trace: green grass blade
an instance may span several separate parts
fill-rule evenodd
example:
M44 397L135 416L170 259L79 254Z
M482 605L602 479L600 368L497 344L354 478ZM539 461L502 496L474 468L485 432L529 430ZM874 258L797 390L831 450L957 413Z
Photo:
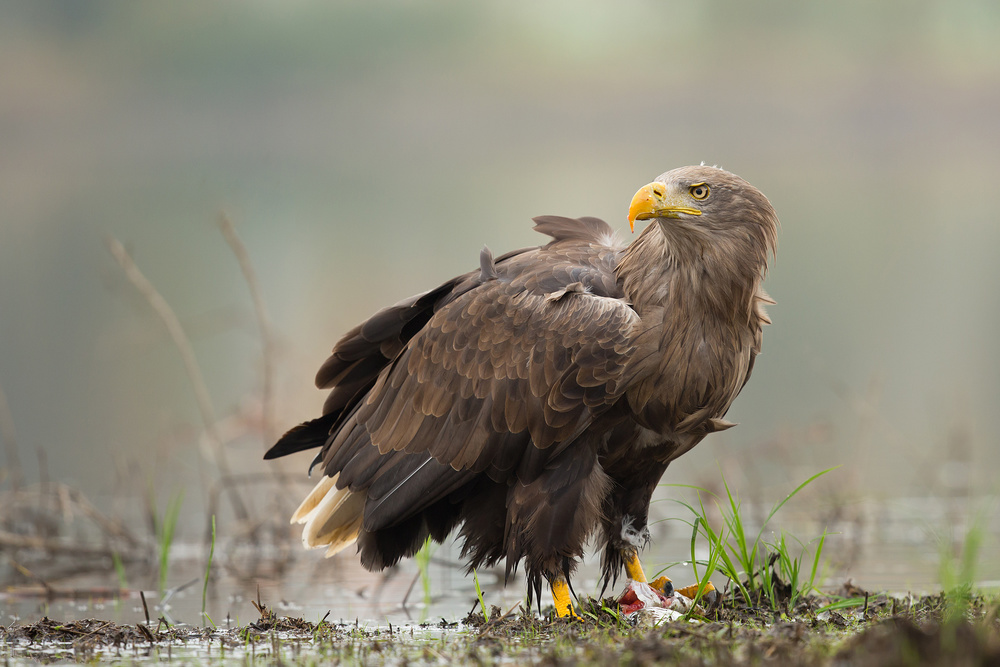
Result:
M763 523L758 534L758 540L771 519L783 506L803 489L814 481L820 477L837 469L842 466L835 466L815 474L803 482L784 498L774 506Z
M815 588L815 582L826 538L829 533L824 529L823 533L818 539L818 545L817 545L810 573L809 583L807 593L813 591Z
M490 621L489 616L480 584L478 578L477 570L473 568L475 588L484 618L487 623Z
M696 581L698 578L697 567L697 563L695 554L696 550L696 543L699 532L699 526L701 522L701 517L697 517L693 523L690 544L690 550L692 569Z
M865 597L854 597L841 600L835 602L817 609L815 613L819 614L826 611L834 611L842 609L855 607L865 605Z
M659 486L674 488L685 488L694 490L700 493L698 494L704 493L711 496L715 495L710 491L702 487L694 485L678 483L666 483Z
M414 560L418 568L422 586L425 609L430 606L432 597L431 594L431 581L429 571L429 566L431 557L433 550L433 542L429 535L423 545L414 556Z
M159 592L162 596L165 589L169 565L169 560L174 534L184 497L184 492L182 488L171 500L168 504L163 520L160 524L161 529L160 536L160 560Z
M207 617L206 611L207 592L212 562L214 554L214 550L216 537L216 521L214 513L211 518L211 543L205 571L202 598L202 605L201 609L202 615Z

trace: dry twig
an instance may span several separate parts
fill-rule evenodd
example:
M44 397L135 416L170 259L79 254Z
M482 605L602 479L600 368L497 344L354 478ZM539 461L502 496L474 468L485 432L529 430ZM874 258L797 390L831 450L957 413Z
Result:
M262 426L265 442L269 444L275 440L278 434L274 432L273 407L274 339L272 326L252 263L246 248L228 217L223 212L218 219L219 227L226 241L237 259L251 295L260 332L263 348L262 356L263 362L262 396Z
M110 251L123 270L126 276L147 301L162 321L181 355L187 374L194 390L196 400L206 432L212 444L212 452L216 466L223 475L230 475L230 469L221 440L217 432L215 413L208 390L190 340L173 310L164 298L138 268L125 248L117 239L109 238L107 242ZM229 487L230 499L238 519L245 521L248 517L248 511L236 487Z

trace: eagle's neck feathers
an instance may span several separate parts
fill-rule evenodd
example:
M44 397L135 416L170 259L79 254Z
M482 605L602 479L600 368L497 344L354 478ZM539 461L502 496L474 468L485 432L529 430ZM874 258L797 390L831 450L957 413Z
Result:
M616 270L626 298L642 319L641 331L635 340L642 349L636 356L641 367L633 369L646 378L635 383L627 398L640 423L662 434L688 432L701 434L708 420L723 416L744 383L752 355L759 350L761 327L766 321L761 302L767 298L760 289L766 264L766 254L758 261L745 261L747 251L724 234L712 245L702 242L704 236L682 228L678 234L663 230L662 223L653 223L622 254Z
M617 270L626 297L640 315L644 315L644 311L665 309L675 314L688 313L702 317L709 316L737 324L747 324L751 322L766 267L766 250L762 254L737 235L714 235L711 243L701 233L692 233L690 229L672 229L667 226L675 221L650 224L636 240L623 251Z

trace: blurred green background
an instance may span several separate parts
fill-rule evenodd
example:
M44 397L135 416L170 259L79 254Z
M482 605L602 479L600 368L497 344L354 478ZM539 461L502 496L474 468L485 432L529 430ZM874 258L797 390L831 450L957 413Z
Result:
M712 438L672 468L669 481L718 479L718 463L735 482L784 491L825 466L844 465L828 483L857 497L994 491L1000 429L1000 297L1000 5L993 1L702 2L290 2L142 3L33 0L0 7L0 382L9 403L8 436L13 435L28 478L37 480L40 449L49 475L99 498L122 473L182 480L197 468L199 413L176 349L145 301L126 280L104 244L108 236L120 239L176 312L192 338L219 416L232 422L227 450L239 471L261 471L266 438L260 426L261 346L249 291L214 221L223 210L231 217L253 261L277 336L276 423L280 430L318 413L324 395L312 388L312 376L340 334L377 309L475 267L484 242L496 253L539 242L529 219L538 214L599 215L627 234L625 212L633 191L669 168L704 161L736 172L768 194L782 218L779 252L766 286L777 301L754 377L729 415L742 426ZM287 468L299 473L309 456Z

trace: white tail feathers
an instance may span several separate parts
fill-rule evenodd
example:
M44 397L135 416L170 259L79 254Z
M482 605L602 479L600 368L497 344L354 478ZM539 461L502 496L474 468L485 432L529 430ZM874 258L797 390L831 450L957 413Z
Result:
M302 502L293 514L291 518L291 523L305 523L312 512L324 497L330 489L334 488L338 476L329 477L325 475Z
M357 538L362 522L366 493L351 493L347 488L336 489L337 474L332 477L324 476L300 505L293 515L290 522L305 524L302 535L303 545L307 548L328 547L325 556L330 557L353 543Z

